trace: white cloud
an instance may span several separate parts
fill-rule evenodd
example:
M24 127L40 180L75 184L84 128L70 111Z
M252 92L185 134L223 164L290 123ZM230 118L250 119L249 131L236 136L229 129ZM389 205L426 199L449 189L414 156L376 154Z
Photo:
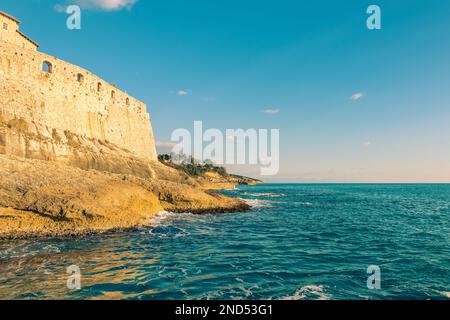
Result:
M185 96L189 94L190 92L191 94L191 90L187 89L181 89L183 90L179 90L175 93L179 96Z
M176 144L175 142L167 141L162 141L158 140L155 142L156 146L156 147L161 148L173 148Z
M350 98L351 100L356 101L364 97L365 95L364 93L360 92L353 94Z
M131 9L131 7L139 0L74 0L73 2L83 8L88 9L98 9L108 11L119 10L124 8Z
M280 109L274 109L271 108L263 110L264 113L269 114L278 114L280 111Z

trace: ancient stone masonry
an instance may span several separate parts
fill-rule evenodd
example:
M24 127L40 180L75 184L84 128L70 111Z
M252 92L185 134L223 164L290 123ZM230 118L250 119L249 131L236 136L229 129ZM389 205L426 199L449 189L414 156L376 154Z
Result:
M38 44L21 33L18 28L19 24L18 20L0 11L0 124L4 123L3 130L0 125L0 153L51 160L67 159L73 156L77 146L88 141L92 148L102 154L105 146L110 150L115 148L143 160L157 160L155 145L150 118L143 103L121 91L116 86L105 81L88 71L79 67L37 51Z

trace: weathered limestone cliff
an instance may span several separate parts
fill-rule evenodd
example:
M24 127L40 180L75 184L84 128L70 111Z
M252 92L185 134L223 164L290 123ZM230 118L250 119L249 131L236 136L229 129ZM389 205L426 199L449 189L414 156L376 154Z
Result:
M133 174L145 178L154 177L154 173L150 165L151 161L146 160L138 157L129 151L121 148L111 142L76 134L68 130L63 131L55 129L51 129L34 121L28 121L23 118L7 118L0 112L0 154L11 155L26 158L60 162L64 164L83 169L93 169L124 174Z

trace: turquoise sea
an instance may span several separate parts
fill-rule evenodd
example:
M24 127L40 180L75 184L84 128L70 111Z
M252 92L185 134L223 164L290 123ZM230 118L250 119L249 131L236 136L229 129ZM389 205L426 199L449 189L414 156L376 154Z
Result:
M7 299L234 299L450 299L450 184L266 184L257 186L243 186L225 193L245 199L255 207L252 212L209 215L201 215L161 213L152 226L134 231L84 237L80 239L55 239L0 241L0 299ZM72 291L67 288L67 266L78 265L81 272L81 290ZM368 265L380 266L381 288L372 290L367 287Z

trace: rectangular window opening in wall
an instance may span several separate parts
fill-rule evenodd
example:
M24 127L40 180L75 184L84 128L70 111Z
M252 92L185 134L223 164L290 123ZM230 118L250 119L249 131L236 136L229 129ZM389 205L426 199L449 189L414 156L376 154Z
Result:
M8 24L7 23L3 23L3 28L4 30L8 30Z

